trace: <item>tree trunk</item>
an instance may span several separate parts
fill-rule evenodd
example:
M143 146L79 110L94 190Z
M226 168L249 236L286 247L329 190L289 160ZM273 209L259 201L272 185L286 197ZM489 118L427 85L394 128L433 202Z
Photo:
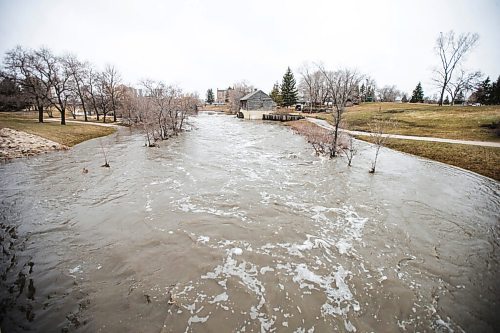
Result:
M443 98L446 86L446 84L444 84L441 90L441 92L439 102L439 106L442 106L443 104Z
M61 125L66 125L65 116L65 110L62 110L61 113Z
M337 142L338 134L338 129L339 125L338 122L336 122L335 127L334 136L333 149L331 153L331 157L335 157L336 155Z
M84 114L84 121L86 122L88 121L87 114L87 108L84 101L82 100L81 99L82 105L82 106Z
M44 110L43 109L43 105L39 104L37 107L38 109L38 119L40 123L43 123L43 114Z

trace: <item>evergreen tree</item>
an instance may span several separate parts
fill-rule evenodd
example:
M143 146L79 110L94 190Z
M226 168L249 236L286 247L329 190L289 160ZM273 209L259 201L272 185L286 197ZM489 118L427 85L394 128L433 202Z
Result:
M404 93L402 99L401 98L402 103L408 103L408 100L407 95L408 94Z
M493 82L491 88L491 97L490 95L491 104L500 105L500 76L499 76L496 82Z
M460 91L455 98L454 104L463 104L465 101L465 97L463 91Z
M366 100L366 88L364 84L364 82L359 89L360 93L360 96L361 102L365 102Z
M272 92L271 90L270 96L274 102L278 105L281 105L283 101L282 98L280 91L279 83L277 82L276 82L273 87Z
M375 91L374 87L370 86L368 86L366 95L365 100L365 102L376 102Z
M207 103L211 105L214 101L214 95L212 89L208 89L207 91L207 95L206 99Z
M282 105L287 107L296 104L297 100L297 94L298 92L296 88L296 81L290 67L288 67L287 72L284 74L281 86Z
M444 105L449 105L450 103L449 96L447 95L443 102Z
M473 101L480 103L484 105L500 105L500 75L496 81L492 82L488 76L484 81L481 82L473 93L470 98Z
M0 79L0 111L17 111L22 109L29 105L29 99L27 95L20 88L15 81L9 78Z
M412 93L412 96L410 100L410 103L423 103L424 101L424 93L420 81Z
M481 82L476 92L475 91L476 96L476 100L478 103L485 104L489 104L491 98L490 97L491 89L490 78L488 77L482 82Z

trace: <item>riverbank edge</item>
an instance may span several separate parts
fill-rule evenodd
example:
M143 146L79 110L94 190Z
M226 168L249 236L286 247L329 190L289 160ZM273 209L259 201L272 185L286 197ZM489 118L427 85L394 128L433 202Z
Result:
M51 152L71 149L71 147L83 142L97 138L110 135L116 132L117 128L107 127L101 132L91 134L85 137L80 138L70 144L65 144L64 140L51 140L40 135L8 127L0 128L0 161L7 162L15 159L22 158L31 157Z
M383 147L420 158L440 163L482 176L500 182L500 170L497 165L500 165L500 148L475 146L452 143L430 142L388 138ZM373 144L370 140L372 137L360 136L353 136L358 140ZM296 122L290 122L285 124L293 129ZM310 123L320 128L319 124ZM299 134L305 136L299 131L295 131ZM308 120L298 120L302 122Z

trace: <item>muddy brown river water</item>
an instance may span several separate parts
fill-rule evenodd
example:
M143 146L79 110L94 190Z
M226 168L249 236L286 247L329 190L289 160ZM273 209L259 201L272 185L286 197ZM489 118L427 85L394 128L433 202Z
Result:
M66 152L60 152L0 165L1 280L1 332L402 332L498 332L500 328L500 183L453 167L384 149L375 175L367 173L373 152L366 143L358 143L361 151L349 169L343 159L328 160L316 157L306 141L281 124L243 121L232 117L202 113L191 121L195 129L161 144L160 148L145 148L143 136L125 129L101 140L108 150L111 169L103 168L99 140L88 141Z

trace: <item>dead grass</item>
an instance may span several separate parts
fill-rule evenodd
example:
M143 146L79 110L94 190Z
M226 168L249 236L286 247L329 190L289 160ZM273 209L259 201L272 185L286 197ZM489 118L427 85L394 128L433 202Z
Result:
M302 119L303 120L291 121L283 123L285 126L289 126L291 128L297 133L305 136L308 141L312 140L313 135L318 134L323 137L326 137L332 132L323 128L309 121Z
M37 112L2 112L0 115L0 128L6 127L40 136L67 146L73 146L81 142L94 138L108 135L116 131L115 129L110 127L97 126L82 124L67 123L67 125L61 125L56 122L52 122L38 123Z
M400 151L434 160L469 170L494 179L500 182L500 148L475 146L467 145L431 142L407 140L395 139L387 139L385 146ZM361 136L357 138L371 143L373 138Z
M388 130L388 133L395 134L422 136L430 136L443 138L500 142L500 133L486 126L500 123L500 106L482 106L478 107L466 106L441 106L426 104L394 103L364 103L360 105L348 108L344 116L350 130L369 131L369 126L375 120L390 120L395 124L394 128ZM320 113L313 116L331 121L332 117L331 113Z

